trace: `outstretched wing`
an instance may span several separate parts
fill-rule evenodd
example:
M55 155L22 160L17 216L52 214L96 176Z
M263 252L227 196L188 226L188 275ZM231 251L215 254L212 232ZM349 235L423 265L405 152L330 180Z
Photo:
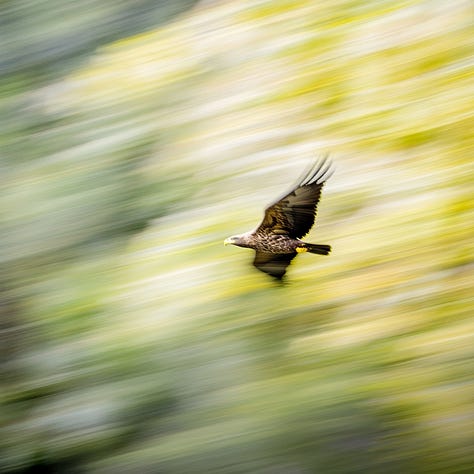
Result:
M287 235L292 238L301 238L308 233L314 223L323 185L332 173L331 168L331 164L325 156L322 160L316 162L314 166L300 179L297 186L288 194L270 206L266 209L264 218L260 226L256 229L256 233L274 233L283 235Z
M256 253L253 264L256 268L263 272L268 274L278 279L282 278L286 272L286 268L287 268L291 261L297 254L296 252L285 254L278 254L256 251Z

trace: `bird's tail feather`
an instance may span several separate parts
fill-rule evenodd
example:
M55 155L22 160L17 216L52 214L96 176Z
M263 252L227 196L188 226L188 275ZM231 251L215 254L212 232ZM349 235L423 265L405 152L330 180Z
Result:
M322 244L317 244L305 243L305 248L307 248L307 251L311 253L323 255L328 255L331 251L331 247L330 245Z

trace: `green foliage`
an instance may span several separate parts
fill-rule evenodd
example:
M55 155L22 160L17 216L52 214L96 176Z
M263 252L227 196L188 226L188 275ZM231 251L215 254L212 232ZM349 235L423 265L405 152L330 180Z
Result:
M75 47L68 43L54 55L42 33L46 25L30 16L15 24L36 25L34 30L9 28L8 58L40 37L34 58L27 54L2 82L3 138L0 257L3 269L0 280L3 376L0 442L2 472L20 472L41 468L59 472L274 473L459 473L472 471L472 259L470 249L473 216L469 170L473 147L472 88L468 61L472 34L467 2L302 2L205 2L169 20L169 8L152 22L155 28L145 34L119 6L109 2L79 18L69 7L48 40L56 45L94 19L91 40ZM317 152L331 151L337 170L324 190L316 228L306 239L333 245L331 256L300 255L289 269L287 285L278 285L251 267L251 252L221 245L224 238L257 225L264 207L289 187ZM121 34L101 16L118 10L120 22L130 23ZM98 34L102 21L112 30Z

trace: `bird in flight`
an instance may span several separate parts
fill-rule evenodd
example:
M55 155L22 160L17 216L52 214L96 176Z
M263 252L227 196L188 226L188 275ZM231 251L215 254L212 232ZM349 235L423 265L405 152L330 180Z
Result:
M288 266L297 253L306 252L323 255L329 255L331 247L325 244L315 244L304 242L300 239L308 233L314 223L323 185L332 174L331 164L326 157L314 164L308 172L304 174L295 187L290 192L267 208L262 222L256 229L240 235L231 236L224 241L225 245L230 244L255 250L255 256L253 264L257 269L274 277L280 281L285 274Z

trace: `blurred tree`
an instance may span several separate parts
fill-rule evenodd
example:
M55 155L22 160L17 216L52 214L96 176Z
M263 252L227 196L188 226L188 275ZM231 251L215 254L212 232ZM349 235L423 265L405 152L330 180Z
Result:
M382 472L457 473L472 472L472 277L471 226L472 85L469 66L472 41L470 2L276 2L272 1L100 3L24 2L2 5L1 150L2 192L0 198L2 405L0 436L0 470L5 472L328 473ZM320 149L334 150L337 172L327 187L318 234L333 244L332 259L293 267L292 284L280 289L249 269L238 253L223 252L222 238L258 220L261 209L251 203L269 201Z

